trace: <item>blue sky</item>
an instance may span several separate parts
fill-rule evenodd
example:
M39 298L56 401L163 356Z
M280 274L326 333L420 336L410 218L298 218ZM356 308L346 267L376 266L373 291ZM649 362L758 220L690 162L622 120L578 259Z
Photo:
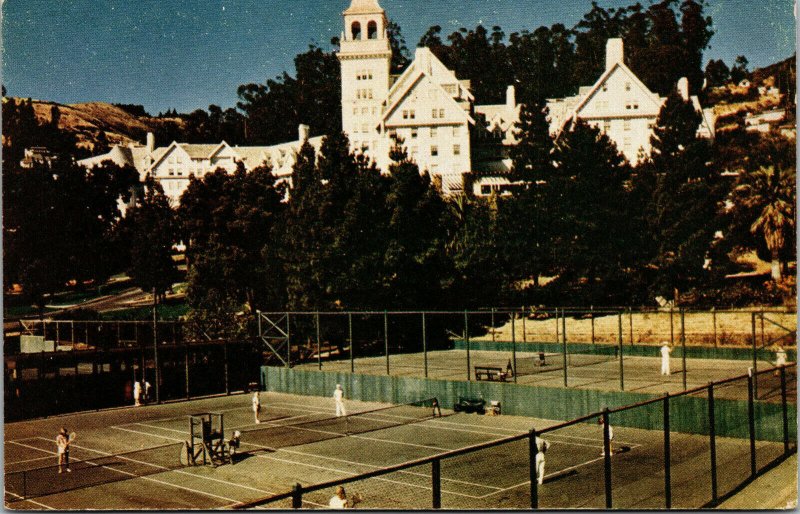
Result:
M342 32L341 12L350 0L3 0L2 5L2 80L10 95L69 103L95 101L141 104L152 114L172 108L185 112L215 104L225 107L235 106L237 85L261 81L293 69L292 58L314 42L328 50L330 38ZM589 0L380 0L390 18L398 22L411 49L429 26L439 24L445 35L461 27L500 25L507 34L559 22L572 27L591 6ZM752 67L769 64L790 56L795 50L795 25L792 0L708 0L707 12L713 17L716 32L705 58L723 58L729 65L737 55L746 54ZM605 7L630 5L634 0L607 0L598 2Z

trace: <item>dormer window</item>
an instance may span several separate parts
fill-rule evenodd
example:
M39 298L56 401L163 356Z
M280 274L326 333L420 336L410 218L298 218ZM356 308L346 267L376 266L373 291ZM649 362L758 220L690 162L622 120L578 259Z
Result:
M631 84L630 82L626 82L625 85L625 91L631 91Z

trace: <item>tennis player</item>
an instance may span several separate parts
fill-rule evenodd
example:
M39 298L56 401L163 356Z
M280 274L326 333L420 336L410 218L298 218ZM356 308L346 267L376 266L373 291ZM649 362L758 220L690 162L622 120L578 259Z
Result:
M545 473L545 454L550 443L545 443L537 452L535 461L538 485L542 485ZM537 439L537 446L538 444L538 437Z
M359 493L355 493L352 498L353 499L348 500L343 486L337 486L336 492L329 502L329 508L334 509L340 509L351 508L362 501L363 501L363 497Z
M347 415L343 399L344 399L344 395L341 384L337 384L333 396L335 403L336 413L336 417L345 416Z
M613 456L613 441L614 437L613 428L609 423L608 429L609 433L609 450L610 448L609 456ZM598 419L598 423L602 428L604 424L604 419L602 416ZM601 456L605 456L605 449L603 446L603 451L601 451Z
M787 354L785 350L782 346L778 345L775 353L776 357L776 361L775 365L778 367L785 366L787 363ZM774 376L779 376L780 372L779 370L774 371Z
M62 473L62 467L65 466L67 472L71 472L69 465L69 447L70 441L67 429L63 426L56 438L58 461L58 474Z
M260 400L258 391L254 391L252 398L252 409L254 413L255 423L260 424L259 416L261 408Z
M141 384L138 380L134 382L133 394L135 402L135 406L140 406L141 404L141 400L140 402L142 391Z
M662 341L662 346L660 350L662 358L661 363L661 375L665 375L669 376L671 374L670 365L670 354L672 351L672 349L666 341Z

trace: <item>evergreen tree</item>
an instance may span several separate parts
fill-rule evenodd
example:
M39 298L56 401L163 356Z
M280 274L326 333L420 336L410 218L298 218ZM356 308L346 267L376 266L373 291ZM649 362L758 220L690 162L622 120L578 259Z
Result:
M512 160L512 175L514 179L531 182L548 178L552 167L553 138L550 134L550 126L548 120L548 108L542 104L525 104L520 108L519 121L515 124L517 143L509 152Z
M722 60L715 60L711 59L706 67L705 73L705 77L708 87L718 87L727 84L731 77L730 70Z

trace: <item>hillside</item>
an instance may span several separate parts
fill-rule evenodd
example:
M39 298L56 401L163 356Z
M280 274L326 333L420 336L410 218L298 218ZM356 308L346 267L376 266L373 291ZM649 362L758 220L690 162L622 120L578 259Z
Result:
M127 144L131 142L144 142L147 132L162 134L173 133L182 129L185 122L179 118L157 118L146 116L137 116L119 107L103 102L94 102L74 104L67 104L38 100L31 101L39 123L49 123L52 118L51 113L53 106L57 106L60 112L59 129L76 134L78 146L91 150L102 132L109 144ZM19 99L11 98L10 100L19 101Z

